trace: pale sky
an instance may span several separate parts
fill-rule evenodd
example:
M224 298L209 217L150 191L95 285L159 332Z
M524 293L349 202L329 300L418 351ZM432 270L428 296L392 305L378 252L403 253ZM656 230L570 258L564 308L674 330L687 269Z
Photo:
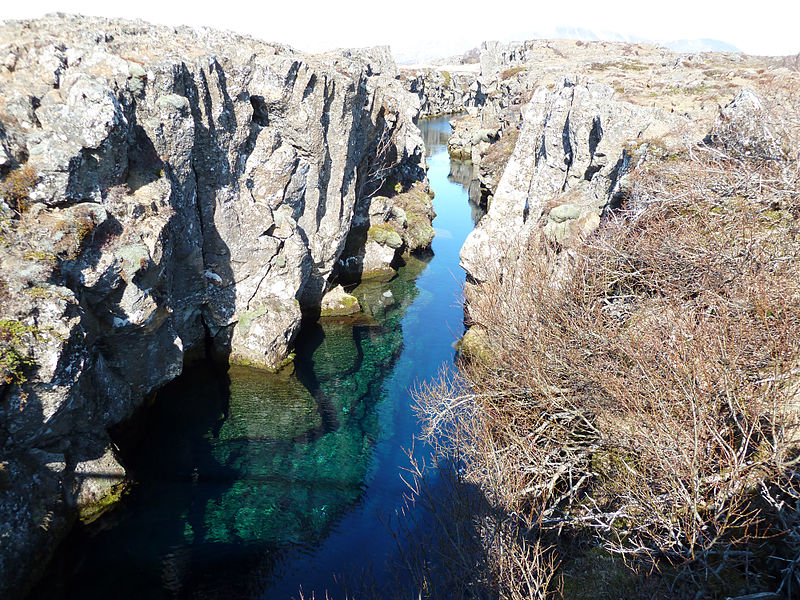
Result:
M710 38L725 41L750 54L795 54L800 52L800 3L796 0L764 0L746 3L742 0L661 0L657 2L642 0L571 0L567 2L556 0L461 0L445 2L433 0L361 0L339 1L283 0L279 2L247 2L240 0L178 2L147 0L120 1L98 0L6 0L0 11L0 19L31 18L55 11L115 17L139 18L152 22L168 24L205 25L249 34L266 40L287 43L301 50L318 51L334 47L389 44L396 53L406 53L428 45L459 50L475 46L488 39L524 39L526 32L550 30L557 26L583 27L595 31L606 31L663 41L681 39Z

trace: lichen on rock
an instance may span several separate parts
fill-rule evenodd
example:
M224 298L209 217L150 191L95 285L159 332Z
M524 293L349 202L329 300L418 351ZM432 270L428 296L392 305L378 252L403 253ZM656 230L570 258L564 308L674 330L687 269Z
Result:
M341 285L338 285L324 295L321 302L321 317L327 317L346 316L358 313L361 309L358 299L354 296L347 293Z
M414 122L419 112L419 100L394 79L395 67L385 48L308 56L287 47L210 29L154 26L143 22L54 15L35 21L9 21L0 25L0 45L13 57L0 64L0 181L14 171L23 183L14 199L0 202L0 305L3 317L46 332L20 347L21 377L0 385L0 448L8 463L8 489L0 492L0 596L21 595L37 574L42 548L56 546L79 513L78 489L67 486L83 464L92 467L110 445L108 430L130 418L149 394L180 374L187 354L205 351L207 340L217 357L263 368L278 368L289 360L304 308L316 307L333 281L346 243L381 179L392 179L404 188L426 178L422 140ZM114 486L94 489L85 505L100 505ZM394 253L397 239L392 235L375 244ZM26 515L49 515L47 528ZM42 473L41 484L33 487L31 476ZM42 448L61 458L40 458Z

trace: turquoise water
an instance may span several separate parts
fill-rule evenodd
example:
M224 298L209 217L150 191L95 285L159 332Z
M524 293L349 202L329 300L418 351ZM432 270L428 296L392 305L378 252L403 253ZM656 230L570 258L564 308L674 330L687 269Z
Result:
M395 543L383 521L402 505L406 489L400 475L418 427L410 405L409 387L432 376L454 358L453 342L463 331L460 297L463 274L458 265L458 251L473 225L473 212L467 199L471 169L465 164L452 165L446 151L448 119L422 121L421 126L428 150L429 178L436 193L433 254L424 258L410 258L390 283L361 285L354 290L367 314L360 318L304 325L298 344L294 370L276 376L236 366L223 373L211 364L198 364L160 392L147 418L146 433L131 454L129 469L137 483L120 508L88 526L80 527L61 548L35 598L287 598L311 595L341 597L343 581L356 582L367 567L378 584L388 583Z

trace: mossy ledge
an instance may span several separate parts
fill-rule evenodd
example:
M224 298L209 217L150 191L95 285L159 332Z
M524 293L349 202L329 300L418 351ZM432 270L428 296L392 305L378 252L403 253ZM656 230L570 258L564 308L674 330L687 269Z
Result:
M90 524L107 512L113 509L123 500L125 495L130 491L130 482L126 481L122 481L112 486L106 494L93 502L85 504L79 507L78 520L84 524Z

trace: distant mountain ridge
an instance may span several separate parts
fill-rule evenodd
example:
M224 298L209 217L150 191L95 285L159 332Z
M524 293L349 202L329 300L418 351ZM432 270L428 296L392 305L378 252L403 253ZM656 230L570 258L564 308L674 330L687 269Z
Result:
M652 43L660 45L677 52L742 52L739 48L725 41L707 38L660 41L628 34L570 26L558 26L549 30L527 30L511 36L507 36L499 40L506 42L517 40L546 39L571 39L587 41L606 41L636 43ZM393 54L397 64L420 64L447 57L452 57L466 53L482 40L448 39L435 39L426 44L407 49L400 49Z
M668 42L661 44L672 50L678 52L742 52L739 48L727 42L713 39L704 38L700 39L685 39Z

